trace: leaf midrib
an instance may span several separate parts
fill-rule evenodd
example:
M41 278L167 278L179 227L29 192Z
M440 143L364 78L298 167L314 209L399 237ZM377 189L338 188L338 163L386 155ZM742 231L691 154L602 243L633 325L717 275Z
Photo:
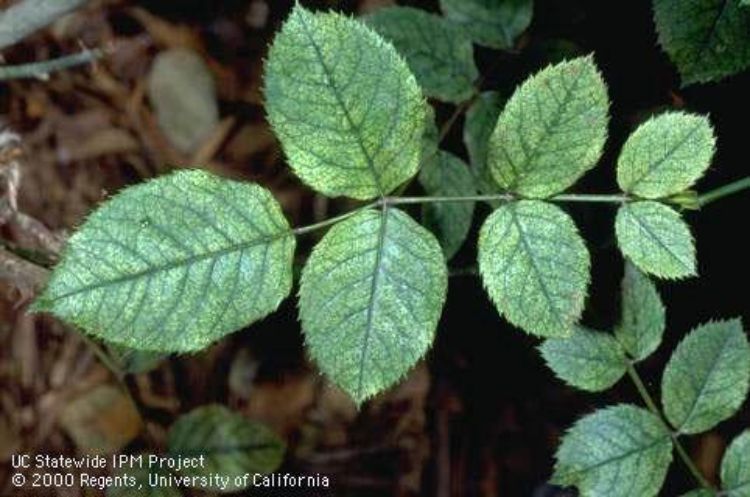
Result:
M235 252L242 251L257 246L273 243L293 234L292 230L286 230L271 236L265 236L251 240L231 245L218 250L210 251L176 260L160 265L153 265L145 269L113 278L96 282L56 296L50 299L52 302L62 300L77 295L109 286L115 285L149 276L161 272L168 271L183 266L189 266L202 261L221 257Z
M378 290L380 273L383 260L383 252L387 230L388 210L388 204L383 204L380 214L381 218L381 224L378 232L378 236L375 262L374 266L367 311L365 332L363 338L362 350L359 361L358 368L357 400L362 400L362 391L365 374L364 375L365 364L369 346L372 330L376 294Z
M353 133L358 146L372 175L375 186L382 196L386 194L381 183L381 179L374 162L362 139L362 134L360 128L354 121L345 103L331 71L326 62L322 52L311 32L304 13L299 16L303 31L310 43L315 53L316 58L321 66L324 75L332 93L337 103L341 109L350 128Z

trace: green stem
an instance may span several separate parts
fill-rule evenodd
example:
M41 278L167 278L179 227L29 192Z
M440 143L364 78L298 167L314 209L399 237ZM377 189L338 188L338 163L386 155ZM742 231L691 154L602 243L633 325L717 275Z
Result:
M627 373L647 407L661 422L667 432L669 433L676 451L680 458L701 487L711 490L715 490L711 483L703 476L690 457L678 438L678 434L672 431L656 404L653 398L648 391L640 376L632 363L628 361L627 368Z
M387 203L391 205L454 202L493 201L511 201L519 199L519 197L508 193L501 193L497 194L484 194L461 196L428 196L406 197L386 197L379 202L383 203ZM544 200L555 202L577 202L616 203L618 204L626 202L628 197L620 194L562 194L547 198Z
M700 207L707 205L719 199L750 188L750 177L746 177L741 179L717 188L708 192L701 194L698 198L698 203Z
M315 231L337 223L346 219L354 215L363 210L383 204L381 199L367 204L337 216L325 220L320 222L295 228L291 231L296 235L300 235Z
M46 79L49 75L49 73L81 65L86 65L100 58L107 53L106 49L86 49L81 52L46 61L36 62L18 65L8 66L0 66L0 81L4 80L28 78L39 78Z

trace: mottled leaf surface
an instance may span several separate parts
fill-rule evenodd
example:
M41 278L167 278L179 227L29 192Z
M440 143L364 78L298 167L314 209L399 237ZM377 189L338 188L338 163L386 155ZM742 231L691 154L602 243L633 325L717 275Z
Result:
M549 337L566 336L580 317L587 292L590 265L589 254L572 219L556 206L539 201L520 201L503 205L487 218L481 230L479 242L479 267L485 288L500 312L513 324L532 334Z
M203 466L181 469L180 474L186 476L207 476L218 474L230 478L229 486L222 492L235 492L247 487L236 484L242 481L241 476L247 473L254 474L266 474L275 471L282 463L286 445L268 427L251 420L220 405L208 405L196 409L178 418L169 431L167 444L170 455L190 457L205 456ZM219 487L207 486L203 488L219 492ZM247 481L252 485L252 478Z
M615 335L626 351L634 360L639 361L651 355L658 347L662 340L666 325L666 312L657 289L651 280L631 263L627 262L625 266L625 273L621 287L621 298L622 314L621 321L615 329Z
M681 433L692 434L705 431L733 415L745 400L750 380L750 347L739 319L706 323L698 327L689 333L676 348L666 367L662 381L662 396L665 414L670 423Z
M626 373L627 359L621 346L613 336L607 333L576 327L569 337L548 339L539 347L545 361L555 375L566 383L580 389L590 391L603 391L614 385Z
M219 112L216 86L212 74L203 59L194 51L180 48L160 52L154 60L153 65L148 75L148 93L150 102L155 109L160 128L172 145L182 152L192 153L202 145L219 123Z
M423 224L434 233L441 245L448 260L461 248L470 230L476 202L470 201L460 202L442 202L428 203L423 206ZM419 180L427 196L454 197L476 195L476 188L473 176L467 165L459 158L447 152L441 151L432 159L425 164L419 174Z
M744 70L750 65L750 13L742 7L739 0L653 0L654 18L660 44L676 65L682 78L683 85L715 81Z
M479 191L486 194L496 193L499 189L489 170L487 159L490 138L502 109L503 99L498 92L484 92L471 104L466 113L463 134L463 139L468 152L471 167L474 173Z
M715 497L715 492L705 489L696 489L684 494L682 494L681 497Z
M750 431L745 431L734 440L727 449L722 460L721 469L721 475L722 487L727 497L750 497Z
M527 29L532 20L533 0L441 0L440 5L447 18L463 27L467 34L478 44L498 49L505 49L512 48L517 37Z
M291 167L302 180L318 191L330 196L346 196L358 199L367 199L389 193L417 173L421 154L420 138L423 134L426 108L419 86L407 65L392 46L359 21L334 13L314 14L297 5L271 45L265 69L265 99L269 120L287 156Z
M579 420L565 435L556 455L556 464L553 480L556 484L577 486L582 497L652 497L657 495L663 483L672 458L672 445L670 436L658 418L644 409L629 405L619 405L597 411Z
M658 202L648 201L641 201L624 204L619 208L616 218L616 235L622 253L629 258L643 271L661 278L674 279L697 275L695 247L692 236L687 225L679 214L671 208Z
M425 353L432 343L445 298L447 285L447 271L440 245L432 234L403 212L393 207L380 210L365 210L334 226L315 247L302 273L300 292L300 318L310 354L324 373L359 403L399 381Z
M200 350L227 334L260 319L275 310L291 289L293 256L295 240L278 204L268 191L256 185L226 180L198 169L175 173L125 189L93 212L69 241L62 260L55 269L46 289L33 306L37 310L49 312L99 338L135 349L158 351L189 351Z
M385 38L391 42L404 57L426 95L446 102L460 102L469 98L474 92L473 85L479 74L474 62L472 45L470 40L461 29L439 16L422 10L409 7L385 7L366 17L366 22Z
M514 93L506 105L491 136L488 155L490 170L497 183L504 189L531 197L545 197L558 193L572 185L599 160L606 140L609 104L605 85L592 57L582 57L547 67L526 80Z
M624 191L645 198L655 199L678 193L692 186L703 174L710 165L715 149L715 138L711 124L707 117L679 112L669 112L650 119L636 129L627 140L618 159L617 178L620 188Z

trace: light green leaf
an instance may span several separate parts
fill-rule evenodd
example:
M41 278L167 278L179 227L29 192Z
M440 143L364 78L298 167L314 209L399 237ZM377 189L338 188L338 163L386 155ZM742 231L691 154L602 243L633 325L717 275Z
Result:
M167 486L151 486L149 479L152 474L161 477L169 477L169 470L157 468L149 468L148 465L150 454L141 454L143 465L139 467L138 463L133 463L131 467L121 468L115 475L125 478L126 476L134 479L135 486L111 486L106 489L106 497L182 497L182 493L176 488Z
M622 253L629 258L642 270L661 278L674 279L697 275L695 249L691 233L681 216L670 207L653 201L640 201L624 204L619 208L616 218L616 235Z
M590 265L589 254L572 219L556 206L539 201L521 201L503 205L487 218L481 230L479 242L479 268L487 291L500 312L512 323L530 333L546 337L567 336L580 317L587 292Z
M469 108L466 113L463 134L463 139L467 149L472 169L474 173L479 191L486 194L496 193L499 189L488 167L487 159L490 137L495 127L502 108L503 99L498 92L483 92Z
M659 419L648 411L629 405L619 405L597 411L579 420L564 437L556 455L557 461L553 478L554 483L567 486L573 485L578 488L582 497L651 497L657 495L663 483L672 458L672 445L670 436Z
M546 197L557 193L571 186L599 160L606 140L609 104L605 85L591 57L582 57L548 67L529 78L515 91L502 112L490 140L488 158L490 170L497 183L504 189L530 197Z
M200 170L187 170L168 175L124 190L98 208L69 240L62 260L55 269L45 291L34 304L34 310L49 312L109 342L140 350L185 352L202 349L225 335L262 318L274 310L289 293L292 283L292 263L295 240L279 206L270 193L257 185L226 180Z
M740 0L740 5L744 7L746 7L750 6L750 0Z
M423 224L435 234L443 249L446 259L450 259L462 246L470 230L474 212L475 202L446 202L428 203L423 206ZM468 196L476 194L476 188L472 174L467 165L459 158L447 152L440 151L434 159L426 163L420 172L419 181L428 196L443 196L447 197Z
M473 47L469 39L462 30L439 16L412 7L387 7L378 10L365 18L367 23L381 35L392 43L404 57L427 96L450 102L458 103L468 99L474 92L474 82L479 76L473 57Z
M557 376L566 383L577 388L588 391L603 391L616 384L626 372L627 364L627 359L621 346L610 334L586 329L577 326L569 337L548 339L539 347L542 355L547 364Z
M740 0L654 0L654 15L659 43L679 69L683 85L715 81L744 70L750 65L750 13L740 7Z
M382 210L365 210L334 226L323 238L313 251L302 273L300 292L300 315L309 351L322 371L359 403L399 381L425 353L432 343L445 298L447 285L447 270L440 246L432 234L401 211L387 207Z
M155 109L160 128L174 147L185 153L192 153L202 145L219 123L219 113L216 87L211 72L201 57L192 50L179 48L162 52L156 57L148 77L148 93L150 102Z
M655 285L630 262L626 262L625 273L621 286L622 298L622 316L620 324L615 328L615 335L630 356L637 361L643 360L654 352L661 343L666 325L665 309Z
M696 328L685 337L674 351L666 367L662 381L662 393L665 415L670 422L680 433L691 434L703 432L733 415L745 400L750 380L750 347L739 319L706 323Z
M286 445L268 428L220 405L208 405L196 409L180 417L172 426L168 434L168 451L171 456L204 456L204 464L197 467L184 467L179 474L183 476L208 477L214 473L229 478L229 484L224 488L218 487L213 479L199 487L209 490L230 493L252 486L252 478L245 480L238 478L246 474L266 474L275 471L282 463ZM244 480L248 485L241 484Z
M727 497L750 497L750 431L745 431L732 442L726 451L721 463L721 473L722 487Z
M679 193L693 185L704 173L710 164L715 150L715 138L711 124L707 117L679 112L669 112L650 119L636 129L627 140L618 159L617 179L620 187L626 192L645 198L655 199Z
M441 0L440 5L447 18L463 27L468 35L478 44L498 49L508 49L513 47L516 38L527 29L532 20L533 8L533 0Z
M420 138L424 131L426 106L417 82L406 64L391 45L359 21L334 13L314 14L297 5L277 36L270 49L265 71L265 98L269 120L296 174L313 188L329 196L343 195L359 199L369 199L392 191L417 173L421 154Z

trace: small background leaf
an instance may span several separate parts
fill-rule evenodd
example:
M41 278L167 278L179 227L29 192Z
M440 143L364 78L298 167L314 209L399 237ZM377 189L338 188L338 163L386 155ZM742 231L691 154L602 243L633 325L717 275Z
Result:
M557 460L553 481L558 484L577 486L582 497L652 497L657 495L663 483L672 458L672 445L670 436L659 419L646 410L629 405L620 405L597 411L579 420L564 437L556 455Z
M529 78L515 91L502 112L490 140L488 159L492 175L501 188L530 197L546 197L560 192L573 184L599 161L607 135L608 109L609 104L605 85L591 57L582 57L548 67Z
M424 132L426 106L416 79L394 47L359 21L334 13L314 14L297 5L271 45L265 69L265 93L268 118L296 174L314 189L329 196L346 196L358 199L369 199L392 191L417 173L421 156L421 137Z
M721 468L721 474L722 488L728 497L750 497L750 431L745 431L734 440L727 449L723 458Z
M650 119L640 126L632 133L624 145L618 160L617 173L618 183L622 190L646 198L655 199L679 193L693 185L709 166L715 150L715 137L708 117L677 112L669 112Z
M300 288L300 316L310 354L324 373L359 404L400 380L425 353L432 343L446 294L447 274L444 257L439 244L432 234L404 213L394 208L379 210L365 210L334 226L315 247L303 270Z
M684 85L715 81L743 70L750 66L750 14L740 6L740 0L653 0L654 16L659 43L678 67Z
M148 77L148 93L150 101L155 110L161 130L178 150L189 154L201 146L218 124L219 114L216 89L212 74L201 57L191 50L179 48L161 52L155 59Z
M533 0L441 0L440 5L447 18L463 27L470 38L478 44L498 49L508 49L513 47L516 38L527 29L532 20L533 8Z
M643 360L654 352L661 343L666 324L665 309L655 285L629 261L625 263L625 273L622 283L621 293L622 297L622 316L621 321L615 329L615 335L629 355L637 361Z
M260 319L274 310L289 293L292 283L292 264L295 240L277 202L269 192L257 185L226 180L200 170L190 170L175 173L125 189L98 208L69 240L63 259L55 269L45 291L34 304L36 310L49 312L105 340L134 349L166 352L199 350L229 333Z
M619 246L623 254L628 257L643 271L662 278L673 279L697 275L695 249L692 236L688 227L680 215L668 206L652 201L640 201L624 204L619 208L616 218L616 233Z
M462 30L448 22L440 16L410 7L387 7L378 10L365 18L367 23L381 35L394 44L397 50L403 55L427 96L450 102L461 102L468 99L474 92L474 81L478 78L479 74L474 62L472 43Z
M84 4L88 0L22 0L8 7L4 6L0 14L0 50L21 40L35 31L51 23L62 16Z
M499 189L488 167L487 158L490 138L502 109L503 99L498 92L483 92L469 108L466 113L463 134L463 139L468 152L471 167L474 173L479 191L486 194L496 193Z
M235 492L245 487L235 486L235 477L248 473L262 474L271 473L280 466L285 452L284 443L269 429L263 425L239 415L220 405L211 405L198 408L179 418L172 426L168 435L168 447L170 455L205 455L205 463L202 467L184 468L180 473L189 476L203 476L218 474L230 478L230 483L225 492ZM220 491L217 487L212 491Z
M583 310L589 279L590 260L588 252L572 219L556 206L539 201L520 201L503 205L487 218L481 230L479 242L479 266L484 285L497 308L511 322L529 333L548 337L567 336Z
M463 244L470 230L476 202L465 202L442 202L428 203L423 206L423 224L435 234L443 249L446 259L451 259ZM476 195L476 189L473 176L467 165L459 158L447 152L440 151L436 157L424 165L419 176L419 181L428 196L444 196L448 197Z
M620 345L610 334L576 327L569 337L548 339L539 347L545 361L555 374L566 383L580 389L590 391L602 391L611 387L626 373L627 359Z
M676 348L666 367L662 381L662 392L665 415L671 424L681 433L692 434L705 431L734 414L745 400L750 382L750 347L739 319L704 324L691 331Z

